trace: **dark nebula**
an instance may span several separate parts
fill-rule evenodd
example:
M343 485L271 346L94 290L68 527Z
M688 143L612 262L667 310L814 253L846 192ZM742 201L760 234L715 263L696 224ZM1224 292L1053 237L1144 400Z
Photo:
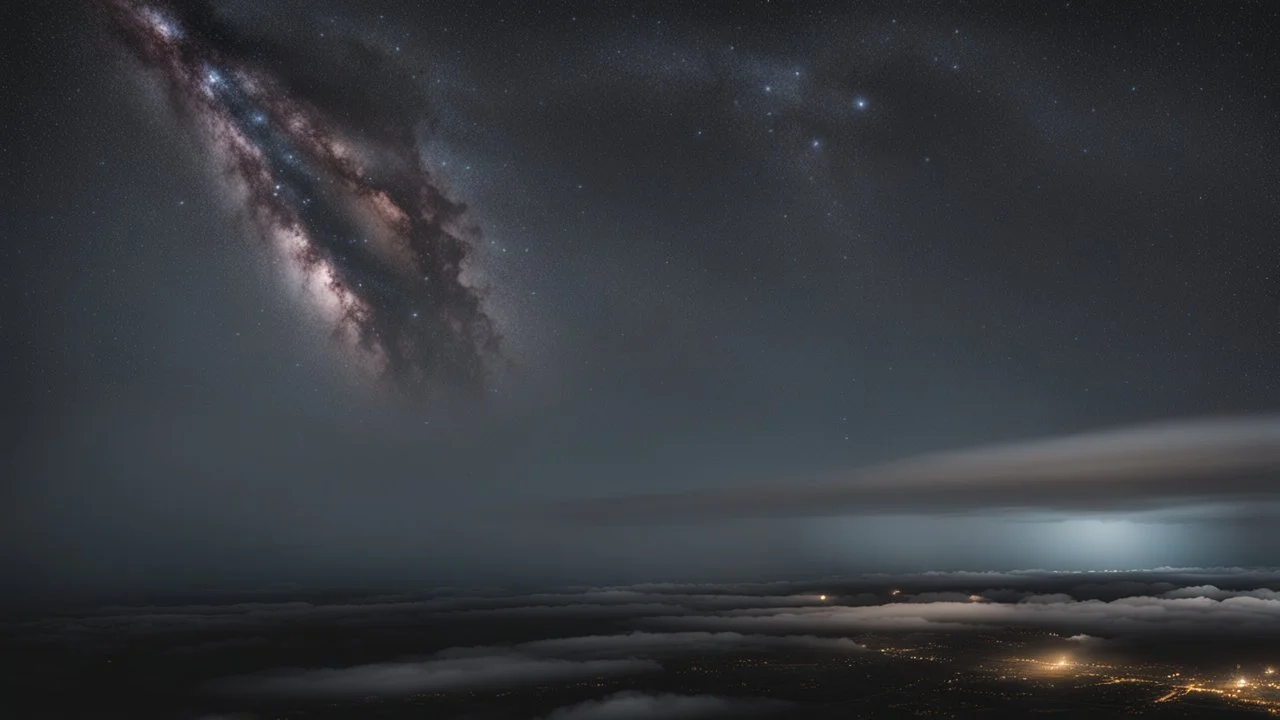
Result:
M466 222L466 205L449 197L420 161L415 128L423 118L424 104L407 81L391 102L377 101L367 88L399 79L374 51L349 40L337 60L321 61L272 43L247 38L220 22L204 3L174 5L117 0L100 2L116 36L163 84L176 108L197 130L222 168L244 210L287 272L334 327L335 337L354 352L357 363L398 385L428 390L439 382L476 391L484 387L500 343L479 290L466 280L464 267L477 231Z

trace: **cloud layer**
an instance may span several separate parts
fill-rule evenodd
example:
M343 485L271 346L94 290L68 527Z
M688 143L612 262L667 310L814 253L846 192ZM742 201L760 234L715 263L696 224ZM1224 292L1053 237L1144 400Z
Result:
M215 688L226 693L291 697L322 697L343 698L394 695L517 686L527 684L555 682L655 671L661 668L655 663L642 660L607 660L573 661L500 654L445 658L416 662L390 662L335 669L292 669L226 679L213 684Z
M229 668L229 672L202 680L198 691L223 703L342 702L430 693L498 692L512 702L535 686L572 685L579 694L574 705L539 708L545 719L733 716L784 709L781 704L734 696L741 688L705 695L704 675L688 673L693 665L767 672L775 664L836 662L844 666L895 662L892 647L969 648L997 636L1019 643L1055 644L1086 656L1095 653L1158 652L1170 647L1220 648L1224 657L1236 658L1238 648L1280 641L1280 569L1167 568L1109 572L1006 571L860 575L807 581L728 584L656 583L617 587L576 587L515 594L448 590L316 599L209 602L176 606L114 607L0 624L0 633L43 653L63 650L82 658L110 658L123 651L152 650L167 664Z
M706 695L690 696L667 694L619 693L602 699L589 701L552 712L545 720L647 720L651 718L664 718L672 720L686 720L732 714L737 717L780 709L787 704L766 700L747 700Z
M1017 603L992 603L979 600L955 601L898 602L872 606L778 610L774 609L748 610L713 616L689 616L650 621L664 625L753 633L848 633L894 631L950 631L972 629L1030 628L1061 633L1113 636L1118 635L1223 634L1280 634L1280 600L1255 597L1256 590L1215 599L1211 597L1128 597L1108 602L1097 600L1077 600L1066 595L1029 596Z
M730 491L636 496L579 501L559 506L553 514L587 523L651 523L749 516L826 515L889 511L946 512L959 510L1033 508L1061 510L1151 509L1195 502L1271 497L1280 478L1280 418L1267 416L1167 423L922 456L844 473L833 481Z

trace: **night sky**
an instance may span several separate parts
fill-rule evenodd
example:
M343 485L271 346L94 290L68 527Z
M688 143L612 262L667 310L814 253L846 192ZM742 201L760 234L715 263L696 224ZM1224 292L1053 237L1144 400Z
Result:
M0 295L1 574L16 590L141 590L281 583L604 581L704 578L766 580L811 572L1280 565L1272 529L1280 509L1280 273L1280 8L1265 2L546 3L103 0L6 4ZM858 474L868 467L878 488L851 501L797 500L793 489ZM653 493L641 513L608 513ZM698 497L693 518L666 512Z

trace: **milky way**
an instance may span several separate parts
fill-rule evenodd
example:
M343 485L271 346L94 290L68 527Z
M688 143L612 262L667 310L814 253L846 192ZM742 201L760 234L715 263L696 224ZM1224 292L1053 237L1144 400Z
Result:
M125 0L102 0L114 33L163 85L181 114L194 126L227 177L250 220L334 329L335 337L353 352L357 364L401 386L425 389L442 382L475 390L484 387L499 338L478 291L465 282L463 274L473 232L465 222L465 205L449 198L420 162L413 128L423 119L407 91L397 98L372 98L359 77L333 79L318 77L316 67L271 45L242 38L201 4L166 5ZM343 64L345 72L393 74L370 48L352 45Z

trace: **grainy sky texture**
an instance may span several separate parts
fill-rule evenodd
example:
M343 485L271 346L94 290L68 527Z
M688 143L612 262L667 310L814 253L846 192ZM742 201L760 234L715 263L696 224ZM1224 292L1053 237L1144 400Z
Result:
M739 518L592 528L547 521L545 509L592 499L789 487L922 455L1163 422L1205 438L1224 427L1273 428L1280 403L1280 45L1278 8L1267 2L538 3L240 0L176 3L103 0L6 5L0 295L2 574L19 588L130 589L295 582L770 576L779 572L1276 563L1274 461L1250 468L1248 499L1200 495L1173 503L1112 502L1102 481L1080 503L920 502L835 518Z

